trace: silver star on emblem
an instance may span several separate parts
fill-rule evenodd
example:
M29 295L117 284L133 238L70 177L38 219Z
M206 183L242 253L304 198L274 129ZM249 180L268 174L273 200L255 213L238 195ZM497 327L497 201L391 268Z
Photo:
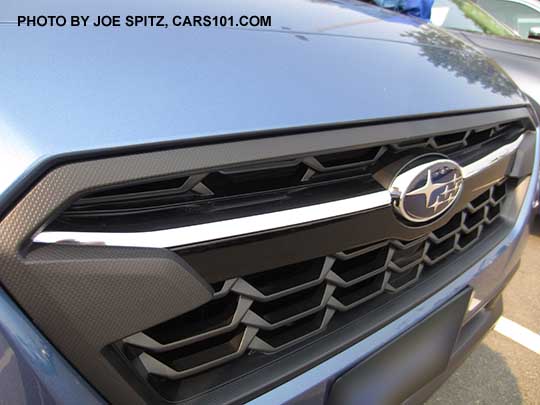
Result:
M462 178L454 174L453 179L445 183L433 183L431 170L428 170L427 174L426 183L421 187L408 193L407 196L424 195L426 200L426 208L432 208L436 213L440 207L450 202L450 199L456 195L460 185ZM440 188L444 187L444 191L438 195L434 202L430 203L433 192L440 189Z
M428 170L427 175L426 183L421 187L408 193L407 192L407 196L424 195L426 200L426 208L433 208L430 204L431 197L433 192L441 188L442 184L436 184L432 182L432 177L431 170Z

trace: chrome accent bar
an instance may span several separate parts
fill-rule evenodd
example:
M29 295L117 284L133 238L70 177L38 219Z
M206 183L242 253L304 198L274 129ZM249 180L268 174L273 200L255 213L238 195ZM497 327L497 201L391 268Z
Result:
M176 247L276 230L296 226L358 213L385 206L391 205L391 194L386 190L371 194L303 207L238 218L162 230L143 232L125 232L121 233L91 232L45 231L35 236L33 241L37 243L91 245L130 247L163 248ZM524 137L522 134L517 140L498 149L475 162L462 168L464 178L471 177L514 153L519 147Z
M292 209L226 220L163 230L143 232L121 233L89 232L70 232L60 231L42 232L33 239L34 242L45 243L96 245L159 248L181 246L273 230L330 219L365 211L388 205L392 202L388 190L351 198Z
M501 160L516 152L519 147L524 139L524 135L522 135L514 141L499 148L473 163L470 164L462 168L462 173L465 178L471 177L475 175L489 167L495 164Z

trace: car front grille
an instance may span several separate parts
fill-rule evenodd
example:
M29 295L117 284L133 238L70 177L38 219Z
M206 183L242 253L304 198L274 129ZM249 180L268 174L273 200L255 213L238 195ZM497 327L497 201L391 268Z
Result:
M530 154L535 141L528 109L520 108L327 128L269 133L163 148L68 162L49 169L0 222L2 283L47 337L109 402L184 403L245 402L333 356L406 313L462 274L505 237L520 210L532 165ZM421 223L409 223L398 215L385 175L419 165L429 161L450 159L462 168L463 190L444 214Z

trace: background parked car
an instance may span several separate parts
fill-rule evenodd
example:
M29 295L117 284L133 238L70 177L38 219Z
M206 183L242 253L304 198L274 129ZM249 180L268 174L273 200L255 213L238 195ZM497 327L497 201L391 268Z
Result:
M523 38L536 39L540 40L540 1L536 0L477 0L477 3L484 9L493 15L497 19L507 25L518 33Z
M535 101L536 109L540 113L540 70L540 42L523 39L510 29L476 4L468 0L435 0L432 12L432 23L449 30L461 39L480 49L499 64L528 96Z

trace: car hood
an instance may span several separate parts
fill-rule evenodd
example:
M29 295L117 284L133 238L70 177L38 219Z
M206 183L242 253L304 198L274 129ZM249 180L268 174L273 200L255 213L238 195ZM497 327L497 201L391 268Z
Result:
M515 38L505 38L476 33L453 31L458 35L465 39L478 48L505 70L513 80L521 89L525 93L539 105L540 103L540 81L538 78L538 72L540 72L540 42Z
M23 0L4 0L0 16L0 59L2 63L0 71L0 157L5 167L12 169L0 174L0 194L8 189L35 166L58 155L152 143L182 141L232 134L247 134L270 129L299 127L511 106L524 103L523 98L512 82L483 56L456 38L421 22L355 1L284 0L247 1L118 1L111 3L100 0L83 5L70 1L49 1L46 5ZM86 15L163 15L169 18L174 15L270 15L272 28L183 28L23 28L11 23L20 15Z

